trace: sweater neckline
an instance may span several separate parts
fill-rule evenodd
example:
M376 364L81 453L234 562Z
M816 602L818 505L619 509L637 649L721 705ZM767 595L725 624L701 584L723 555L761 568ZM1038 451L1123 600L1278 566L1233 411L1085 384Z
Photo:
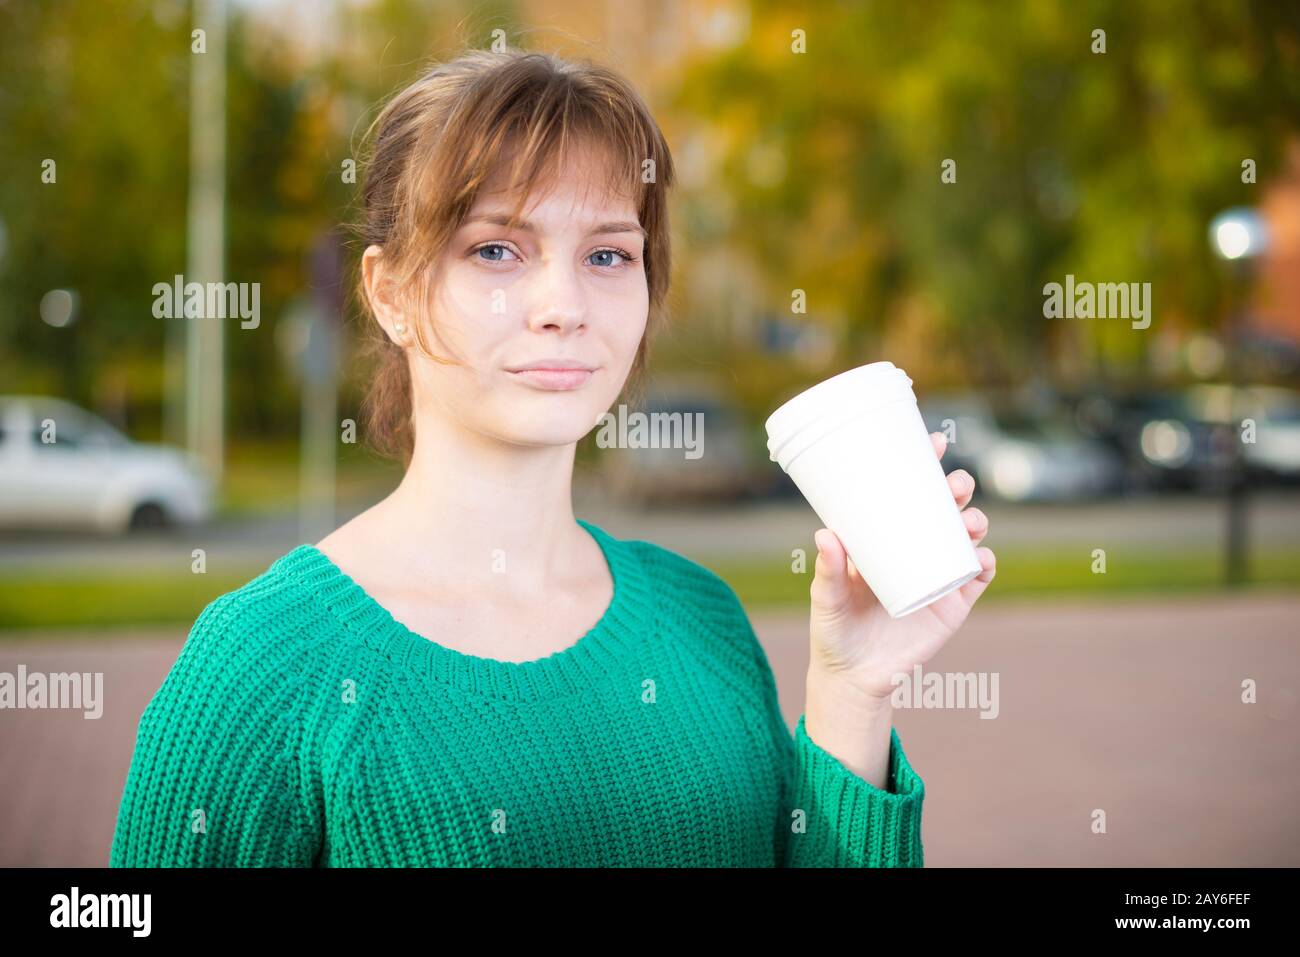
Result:
M601 618L572 645L541 658L516 662L473 655L453 649L411 630L314 545L303 543L274 562L270 569L299 578L336 621L368 647L419 677L485 697L507 700L546 700L587 693L593 685L617 671L631 646L652 628L651 605L642 570L625 544L594 524L576 519L596 541L608 565L613 583L613 595Z

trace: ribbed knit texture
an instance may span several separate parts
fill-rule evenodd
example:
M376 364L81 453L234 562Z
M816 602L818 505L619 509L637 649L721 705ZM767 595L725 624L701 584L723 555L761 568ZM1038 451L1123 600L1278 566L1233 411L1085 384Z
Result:
M921 818L924 789L893 730L886 790L861 779L807 736L802 715L792 735L781 715L769 662L732 588L703 566L646 541L617 539L591 523L578 520L600 544L615 580L614 596L603 617L573 647L521 664L463 654L410 631L313 545L298 545L249 583L210 602L197 619L176 662L141 716L111 849L111 866L567 866L858 867L922 865Z

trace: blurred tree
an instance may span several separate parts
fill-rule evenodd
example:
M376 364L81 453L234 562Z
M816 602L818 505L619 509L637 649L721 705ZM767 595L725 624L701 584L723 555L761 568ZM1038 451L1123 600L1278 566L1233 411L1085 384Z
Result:
M0 266L0 372L6 390L43 387L89 403L99 362L108 355L129 367L143 354L160 358L165 328L151 316L152 284L182 271L185 210L189 28L185 4L0 3L0 130L4 130L0 209L8 242ZM74 324L59 329L41 322L38 309L42 296L52 288L72 288L78 292L79 314ZM142 384L161 395L161 374Z
M984 4L945 0L904 4L753 1L751 34L743 43L684 69L675 101L715 143L718 166L691 206L717 207L716 191L731 193L726 236L760 263L770 305L788 314L791 289L807 290L809 321L843 322L837 366L888 356L923 378L979 382L1022 380L1044 372L1096 371L1105 363L1138 370L1157 330L1170 323L1208 324L1220 320L1219 282L1206 241L1206 223L1222 207L1257 201L1259 185L1242 184L1241 161L1255 159L1261 183L1269 179L1300 114L1300 6L1263 1L1212 0L1194 5L1111 2ZM1067 275L1092 282L1151 282L1154 311L1151 329L1136 330L1126 321L1045 320L1043 286ZM769 386L783 374L777 361L754 371ZM1105 52L1098 52L1095 30L1105 30ZM802 30L807 52L792 52Z
M190 61L192 6L185 0L138 0L118 3L0 0L0 163L0 390L52 391L92 407L119 403L126 382L131 432L156 437L161 427L165 322L152 316L153 286L185 272ZM353 214L351 204L362 176L349 181L343 168L380 99L411 78L425 58L453 51L458 41L486 45L495 26L517 33L512 3L485 4L466 20L463 10L431 0L380 0L365 7L337 4L333 41L316 45L290 23L267 21L274 12L231 3L227 79L227 281L260 283L260 324L254 329L228 323L226 341L228 429L231 436L296 435L299 417L297 385L286 373L274 333L276 321L308 282L305 256L323 232ZM77 291L78 321L60 329L40 321L39 304L45 293L60 287ZM355 408L364 384L359 373L344 404ZM55 181L42 182L46 159L54 162Z
M1253 159L1265 184L1300 113L1300 14L1294 4L1208 0L1195 6L1113 2L984 4L937 0L902 5L753 1L750 33L735 48L684 64L673 105L660 111L666 129L679 129L679 110L698 135L674 137L683 161L707 160L681 205L694 252L677 257L677 301L690 311L697 288L731 310L731 328L759 332L741 313L823 323L836 334L836 365L888 355L922 378L979 381L1023 378L1031 372L1138 368L1157 331L1178 322L1209 325L1219 320L1222 289L1204 236L1207 220L1222 207L1255 201L1262 186L1241 183L1241 160ZM90 404L127 386L134 433L157 433L164 322L151 316L152 285L184 271L191 7L185 0L0 2L0 388L53 390ZM286 376L274 335L276 321L307 283L305 253L324 229L353 214L357 187L341 174L382 98L413 77L426 59L489 43L495 27L527 45L515 3L503 1L470 7L424 0L339 3L323 44L254 18L272 8L231 4L227 246L228 279L261 284L261 327L229 330L230 434L297 434L296 384ZM1155 318L1146 332L1121 322L1044 320L1042 286L1069 273L1082 280L1152 282ZM753 352L712 364L758 407L810 369ZM78 292L78 321L57 329L39 319L40 298L55 287ZM359 401L366 370L350 365L343 415ZM791 292L806 291L808 314L791 314ZM807 53L791 52L794 30L805 31ZM1106 30L1106 53L1093 53L1096 29ZM955 183L941 181L944 161L955 161ZM42 182L45 160L56 163L57 181Z

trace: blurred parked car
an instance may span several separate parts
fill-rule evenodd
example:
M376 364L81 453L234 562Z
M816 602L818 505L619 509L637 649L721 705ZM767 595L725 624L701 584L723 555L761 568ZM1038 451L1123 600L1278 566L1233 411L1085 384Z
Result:
M1082 428L1110 446L1124 458L1131 488L1160 491L1207 488L1220 480L1231 455L1231 437L1220 427L1199 417L1189 403L1186 394L1172 391L1150 391L1111 395L1095 394L1081 398L1076 406L1076 416Z
M1054 407L1022 412L1008 397L994 402L977 395L926 396L919 405L928 430L951 432L952 441L942 460L946 473L960 467L973 475L982 494L1006 501L1058 501L1089 498L1113 493L1123 489L1123 460L1105 444L1082 434L1068 415Z
M1134 486L1159 490L1216 488L1222 486L1239 445L1246 472L1259 481L1292 481L1300 479L1300 398L1293 390L1269 387L1239 387L1235 391L1225 384L1202 384L1183 391L1160 391L1114 395L1091 395L1078 398L1075 408L1081 427L1125 455ZM1244 425L1248 418L1254 422L1254 442L1246 440Z
M782 473L769 459L756 430L747 426L742 412L721 396L699 389L660 389L649 393L641 407L626 410L627 434L615 442L633 438L634 416L645 415L643 427L657 432L669 445L661 448L621 446L602 448L600 452L602 474L614 498L631 505L648 506L669 502L724 501L750 498L771 492ZM619 411L617 407L608 413L617 419Z
M182 450L132 441L98 417L64 400L40 396L0 396L0 527L79 527L111 532L132 528L199 522L211 513L212 483Z
M1228 441L1241 443L1242 462L1253 478L1266 481L1292 482L1300 479L1300 396L1293 390L1276 387L1252 386L1233 388L1225 384L1203 384L1188 391L1188 405L1198 420L1223 429ZM1247 429L1248 420L1254 427Z

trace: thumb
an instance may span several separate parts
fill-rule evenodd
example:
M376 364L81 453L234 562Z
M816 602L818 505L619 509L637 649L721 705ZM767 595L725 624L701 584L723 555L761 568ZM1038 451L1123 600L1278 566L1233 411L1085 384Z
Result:
M836 535L826 527L814 533L814 540L818 548L818 554L815 565L815 575L810 592L813 611L824 615L833 615L847 608L851 592L847 553Z

